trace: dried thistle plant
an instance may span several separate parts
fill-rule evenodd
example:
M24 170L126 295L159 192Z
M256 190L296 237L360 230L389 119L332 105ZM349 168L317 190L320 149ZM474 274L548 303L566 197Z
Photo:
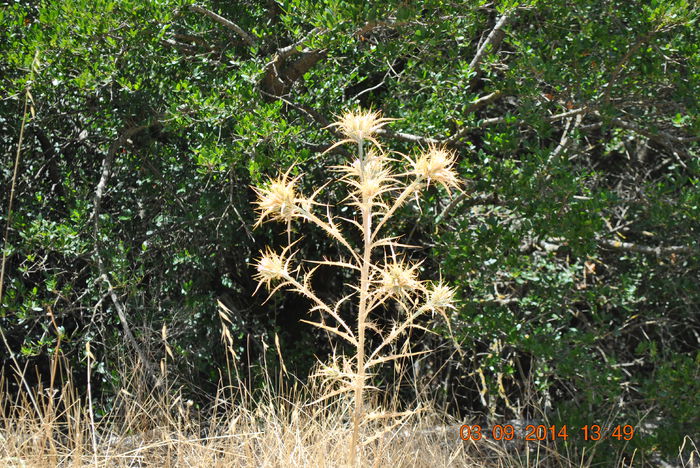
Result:
M384 235L384 228L399 208L431 184L439 184L451 193L451 189L459 188L459 180L454 168L455 154L447 149L432 145L413 159L404 157L408 169L399 174L391 170L399 161L390 158L376 137L377 131L393 119L383 118L379 112L348 112L333 124L345 137L331 148L348 143L356 145L357 156L343 165L330 167L342 174L340 181L347 187L348 196L342 203L354 209L355 219L333 217L331 207L314 201L320 190L307 199L298 193L295 185L300 177L290 178L289 171L256 190L257 196L258 225L270 219L287 223L288 246L279 254L267 248L256 261L258 288L263 284L271 295L281 289L293 291L310 299L314 305L311 311L320 313L320 320L309 323L335 335L350 344L356 353L352 358L335 359L322 365L318 375L333 389L327 397L350 392L354 395L353 431L349 449L349 465L355 466L361 424L369 417L365 410L365 393L372 370L381 364L417 355L404 345L397 349L397 342L413 328L418 327L417 319L424 314L439 314L448 322L448 311L454 308L454 290L442 282L430 283L418 279L419 264L413 263L399 253L408 246L399 243L398 238ZM304 263L316 265L304 268L303 262L295 262L290 227L294 220L306 221L319 227L345 248L345 258ZM317 296L311 287L312 277L321 264L350 269L356 273L356 283L351 285L351 294L330 304ZM398 305L400 312L389 329L381 329L372 320L372 314L393 302ZM340 230L341 224L357 229L361 232L362 245L355 249ZM351 304L353 321L349 323L340 313L345 304ZM370 333L376 334L372 349L367 349ZM324 206L324 215L314 214L314 206Z

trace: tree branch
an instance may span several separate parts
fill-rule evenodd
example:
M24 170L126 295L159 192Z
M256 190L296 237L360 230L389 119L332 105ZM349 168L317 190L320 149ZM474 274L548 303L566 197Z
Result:
M313 124L318 124L332 133L336 137L341 138L342 136L336 131L334 127L330 127L331 123L327 118L312 108L298 104L282 96L274 95L263 90L260 90L262 94L272 99L278 99L301 113L307 121ZM315 151L324 152L333 145L319 145L311 143L303 143L308 147ZM347 157L352 157L351 153L338 146L333 150Z
M465 116L480 109L501 97L502 93L500 90L497 90L472 102L465 111ZM453 145L457 143L457 141L468 133L471 129L471 127L463 127L460 131L456 132L453 136L446 139L444 143Z
M658 256L675 254L680 253L687 254L698 253L697 249L690 246L660 246L654 247L613 240L599 239L596 241L602 246L608 248L648 254L652 254Z
M433 144L438 145L444 142L442 140L401 132L397 132L386 129L380 129L375 133L382 134L390 138L416 143L424 145Z
M450 212L459 205L468 200L468 206L487 205L495 205L499 204L499 200L496 194L491 193L491 194L468 197L470 196L467 192L462 192L457 197L453 198L450 202L436 218L435 221L435 225L442 223Z
M494 51L503 39L505 35L501 30L507 23L510 18L510 13L504 13L497 21L494 27L485 40L478 49L469 65L469 69L476 72L476 77L470 82L470 87L473 87L477 80L480 70L480 65L490 45Z
M176 41L172 39L166 39L161 41L162 44L173 47L189 55L196 55L201 52L197 47L187 44Z
M470 104L465 111L465 115L476 111L496 100L501 97L503 91L497 90L485 96L480 97L471 103Z
M233 31L241 37L244 41L244 42L250 46L255 46L256 42L251 35L236 24L229 20L203 7L196 5L189 5L190 10L207 16L227 28Z
M261 85L265 92L270 94L274 97L280 96L286 94L294 82L302 76L318 62L326 56L326 50L308 49L310 48L301 49L304 43L314 36L324 31L323 29L315 28L299 40L287 46L281 48L276 51L272 60L264 67L265 73L261 81ZM301 58L288 65L286 63L287 59L300 54Z
M640 47L654 35L656 31L651 31L643 36L639 37L622 58L614 70L608 83L607 83L603 98L605 102L609 102L611 97L612 88L616 83L622 70L631 57L640 49Z
M314 28L306 35L297 41L287 46L281 48L277 50L275 60L283 60L289 57L298 54L303 50L299 49L309 40L314 36L321 33L326 30L319 28Z
M555 149L549 155L546 165L541 168L549 167L556 158L565 150L569 143L571 132L575 131L580 125L584 115L583 113L578 113L575 118L571 117L568 118L566 125L559 142ZM546 180L550 180L551 173L547 175ZM574 122L572 127L572 121Z
M37 172L37 177L39 177L42 172L43 167L46 167L50 179L52 183L51 192L56 194L59 199L64 197L65 195L61 178L60 172L57 165L56 160L58 156L51 141L48 136L40 126L35 124L30 127L38 140L45 158L46 162Z
M109 280L108 272L101 251L100 218L100 210L105 190L111 174L111 169L115 155L129 138L148 128L148 126L142 125L128 128L113 142L103 160L101 176L96 188L93 203L92 217L95 242L94 254L100 277L107 285L109 295L117 312L126 339L136 352L145 369L146 374L150 377L155 385L160 385L160 381L156 375L155 368L137 342L132 332L127 319L125 309Z
M678 137L667 132L662 131L654 132L645 128L634 122L625 120L618 118L614 118L610 121L618 127L633 131L654 141L664 146L669 146L673 143L682 144L700 141L700 137Z

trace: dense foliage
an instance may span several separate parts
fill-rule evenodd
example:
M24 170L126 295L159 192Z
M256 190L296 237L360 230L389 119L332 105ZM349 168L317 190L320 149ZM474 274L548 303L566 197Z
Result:
M255 385L256 366L278 333L291 371L303 377L315 358L328 352L326 341L299 324L310 304L290 294L265 303L257 296L250 261L262 245L285 243L284 229L266 225L253 232L252 184L294 163L304 170L309 189L333 181L335 175L323 170L329 160L339 163L349 156L341 146L321 156L337 139L329 124L342 109L375 108L398 120L383 131L393 147L409 154L434 142L456 150L465 192L451 200L443 189L432 188L427 198L400 211L392 228L412 244L431 246L414 252L428 278L442 277L457 286L461 301L450 332L436 321L420 343L437 351L414 365L417 376L431 382L439 401L460 414L480 414L492 424L516 417L539 418L543 409L551 420L576 426L611 421L648 428L648 436L635 438L629 448L672 453L700 427L700 135L700 31L697 6L686 0L497 1L308 1L63 0L0 2L0 119L2 228L4 236L20 129L26 117L13 209L4 246L6 262L0 325L20 365L40 368L27 376L47 376L50 358L59 351L71 361L77 379L84 375L85 342L91 341L105 409L118 386L117 358L139 352L143 361L157 363L165 354L162 325L182 381L204 401L225 361L217 299L233 313L227 326L249 385ZM303 228L302 258L334 257L336 249L319 231ZM342 295L344 278L329 271L312 285L321 298ZM12 362L4 347L0 355L7 370Z

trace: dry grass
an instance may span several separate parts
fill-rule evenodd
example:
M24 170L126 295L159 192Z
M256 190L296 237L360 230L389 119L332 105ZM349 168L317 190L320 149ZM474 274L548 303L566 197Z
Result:
M349 398L312 404L314 389L299 387L285 391L285 397L263 392L254 396L228 387L221 388L212 407L206 412L198 411L173 390L159 389L144 391L143 376L135 375L120 393L110 414L94 425L87 397L80 398L69 381L56 393L38 387L33 395L39 406L39 413L24 392L13 397L5 390L0 391L0 467L88 467L339 467L346 466L348 441L352 435L353 400ZM435 412L426 410L418 417L402 419L400 425L392 426L385 420L367 421L365 429L377 435L358 448L359 466L378 467L400 467L485 466L465 452L470 447L459 439L459 423L438 418Z
M69 380L54 391L37 387L32 394L39 411L24 390L11 396L7 391L7 383L0 378L0 468L101 467L286 467L348 467L347 447L353 431L354 400L351 394L317 402L327 389L320 385L303 386L298 383L292 388L259 391L250 395L245 389L221 386L208 410L198 410L174 388L148 388L138 366L131 376L124 376L125 388L120 391L110 413L95 423L87 395L80 397ZM356 466L375 467L556 468L593 468L592 457L595 447L591 445L580 451L576 448L533 443L464 442L460 438L460 422L435 410L424 402L420 411L411 410L392 419L372 417L372 412L364 416L363 428L364 438L357 451ZM655 466L621 456L613 467ZM379 407L381 402L373 400L367 406ZM695 467L692 461L677 466ZM394 406L389 412L401 413Z

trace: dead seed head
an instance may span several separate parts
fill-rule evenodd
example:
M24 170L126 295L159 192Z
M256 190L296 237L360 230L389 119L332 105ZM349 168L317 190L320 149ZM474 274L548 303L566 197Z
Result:
M315 376L320 377L327 382L332 381L341 381L352 382L356 375L350 359L345 356L338 356L334 355L328 363L320 362Z
M433 284L428 293L425 308L435 313L438 313L445 316L448 309L455 309L455 290L441 281L436 284Z
M365 199L370 199L370 200L378 195L382 192L383 186L381 179L371 178L372 179L367 179L360 184L359 191L360 195Z
M385 266L384 270L381 273L381 288L394 297L402 297L422 288L422 284L417 278L416 272L418 265L411 265L402 261L393 261Z
M387 169L384 163L385 158L383 154L378 154L373 148L368 151L364 160L356 159L350 164L339 167L340 171L345 172L347 176L343 179L351 186L354 187L354 193L361 199L371 199L391 189L395 180L391 175L391 171Z
M255 187L258 198L256 202L259 217L256 226L262 224L266 218L282 221L289 223L295 217L300 215L300 206L305 206L309 205L305 199L297 197L295 187L296 179L289 179L287 173L275 179L270 181L266 187L261 188Z
M268 247L266 250L257 261L255 265L257 272L254 278L260 285L263 284L269 289L271 282L278 280L283 279L289 275L288 266L289 261L284 259L284 257L274 252Z
M427 181L428 185L432 182L440 183L449 192L451 187L455 188L459 186L459 179L453 167L456 159L455 153L447 149L431 145L428 151L418 156L415 161L412 161L414 175L419 178Z
M358 179L367 178L375 178L388 177L389 173L384 164L386 157L383 153L378 152L375 148L369 148L366 153L362 161L358 158L350 164L345 166L341 166L341 169L349 175Z
M336 122L330 125L338 127L341 133L348 138L343 142L352 141L359 144L366 140L376 142L372 136L381 128L389 122L396 119L382 118L380 111L373 112L369 111L356 110L347 112Z

